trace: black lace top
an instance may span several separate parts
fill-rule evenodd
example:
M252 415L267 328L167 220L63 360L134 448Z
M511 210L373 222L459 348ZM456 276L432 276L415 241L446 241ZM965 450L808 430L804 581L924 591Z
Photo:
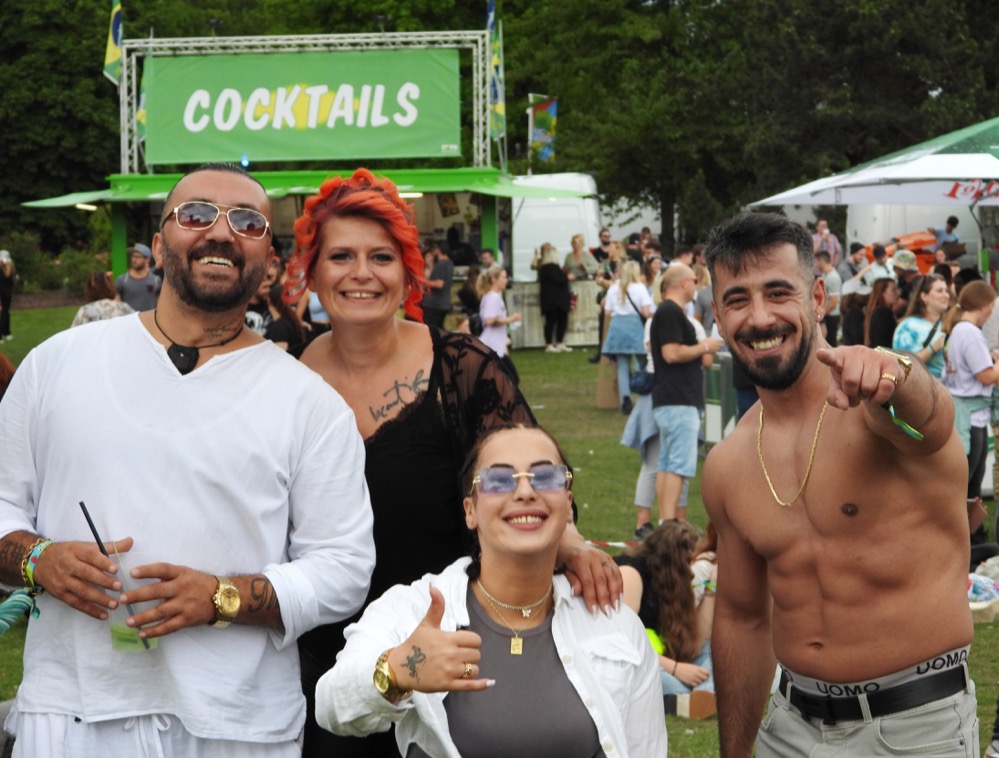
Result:
M512 423L535 424L534 417L519 390L513 385L497 356L473 336L430 329L434 354L428 389L394 419L384 424L366 442L366 474L374 517L374 537L377 559L367 603L395 584L412 582L429 572L437 572L469 552L469 534L465 524L459 478L464 459L480 433L492 427ZM311 631L300 642L311 653L329 659L329 666L344 643L342 632L349 621Z

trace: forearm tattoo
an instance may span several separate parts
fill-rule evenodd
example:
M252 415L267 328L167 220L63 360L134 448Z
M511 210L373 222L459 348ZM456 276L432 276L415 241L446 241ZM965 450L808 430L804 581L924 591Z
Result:
M417 666L426 662L426 656L418 645L412 645L412 654L406 657L406 667L411 677L419 684L420 678Z
M5 538L0 541L0 570L6 569L10 571L20 572L20 565L28 548L19 542L9 538Z
M396 380L390 388L381 395L388 401L379 408L368 406L373 420L378 421L389 416L399 405L403 406L414 402L418 395L429 386L429 378L424 376L424 372L421 368L416 374L411 384L407 383L406 379Z
M279 608L279 604L278 599L271 583L266 577L254 577L250 583L250 597L247 606L247 613L253 613L273 611Z

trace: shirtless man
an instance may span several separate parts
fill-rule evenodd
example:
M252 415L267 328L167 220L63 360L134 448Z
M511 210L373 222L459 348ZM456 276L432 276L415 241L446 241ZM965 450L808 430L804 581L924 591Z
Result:
M755 382L761 398L727 438L712 450L703 468L703 500L719 535L717 596L712 639L722 756L750 756L758 727L757 756L808 755L814 745L835 744L843 756L902 755L933 743L936 755L979 755L974 690L965 662L973 631L966 595L969 542L965 498L967 463L954 426L953 401L919 363L860 346L829 348L817 329L827 304L825 285L813 275L812 242L806 230L776 214L745 214L716 228L708 245L717 322L735 360ZM782 666L779 688L760 727L777 660ZM885 402L921 441L893 422Z

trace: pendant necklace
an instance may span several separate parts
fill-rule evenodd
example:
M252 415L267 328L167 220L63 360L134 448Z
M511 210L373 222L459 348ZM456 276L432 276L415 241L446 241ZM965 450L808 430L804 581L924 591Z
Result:
M171 344L166 351L168 356L181 375L186 375L194 369L199 360L200 348L209 348L222 346L231 342L243 332L243 326L232 335L221 341L201 346L189 346L178 344L170 338L159 324L156 309L154 309L154 322L157 328Z
M803 481L792 499L788 502L782 501L776 492L765 464L762 449L762 440L764 424L764 410L762 404L760 409L757 446L758 456L766 481L774 498L779 506L787 508L793 505L802 494L809 479L813 465L817 444L825 413L829 404L827 400L822 408L814 434L809 458Z
M532 611L546 601L551 588L551 586L542 597L533 603L526 605L512 605L504 603L491 595L484 587L479 579L476 579L476 583L485 596L493 603L498 606L508 610L519 610L522 614L523 618L530 618Z
M486 600L501 619L503 624L512 632L513 636L510 641L510 654L519 656L523 654L523 639L519 636L519 632L507 623L506 619L499 607L494 603L494 599L485 590L479 580L476 580L479 587L482 591ZM546 600L551 590L551 586L541 600L529 606L532 610ZM503 606L510 608L521 609L521 606Z

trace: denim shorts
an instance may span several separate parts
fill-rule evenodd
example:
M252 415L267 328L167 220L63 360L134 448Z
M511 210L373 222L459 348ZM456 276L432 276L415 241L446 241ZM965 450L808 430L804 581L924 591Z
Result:
M701 422L699 409L695 406L666 405L654 408L653 414L660 433L660 452L658 464L658 471L671 473L688 478L693 478L696 474L698 443L698 434Z

